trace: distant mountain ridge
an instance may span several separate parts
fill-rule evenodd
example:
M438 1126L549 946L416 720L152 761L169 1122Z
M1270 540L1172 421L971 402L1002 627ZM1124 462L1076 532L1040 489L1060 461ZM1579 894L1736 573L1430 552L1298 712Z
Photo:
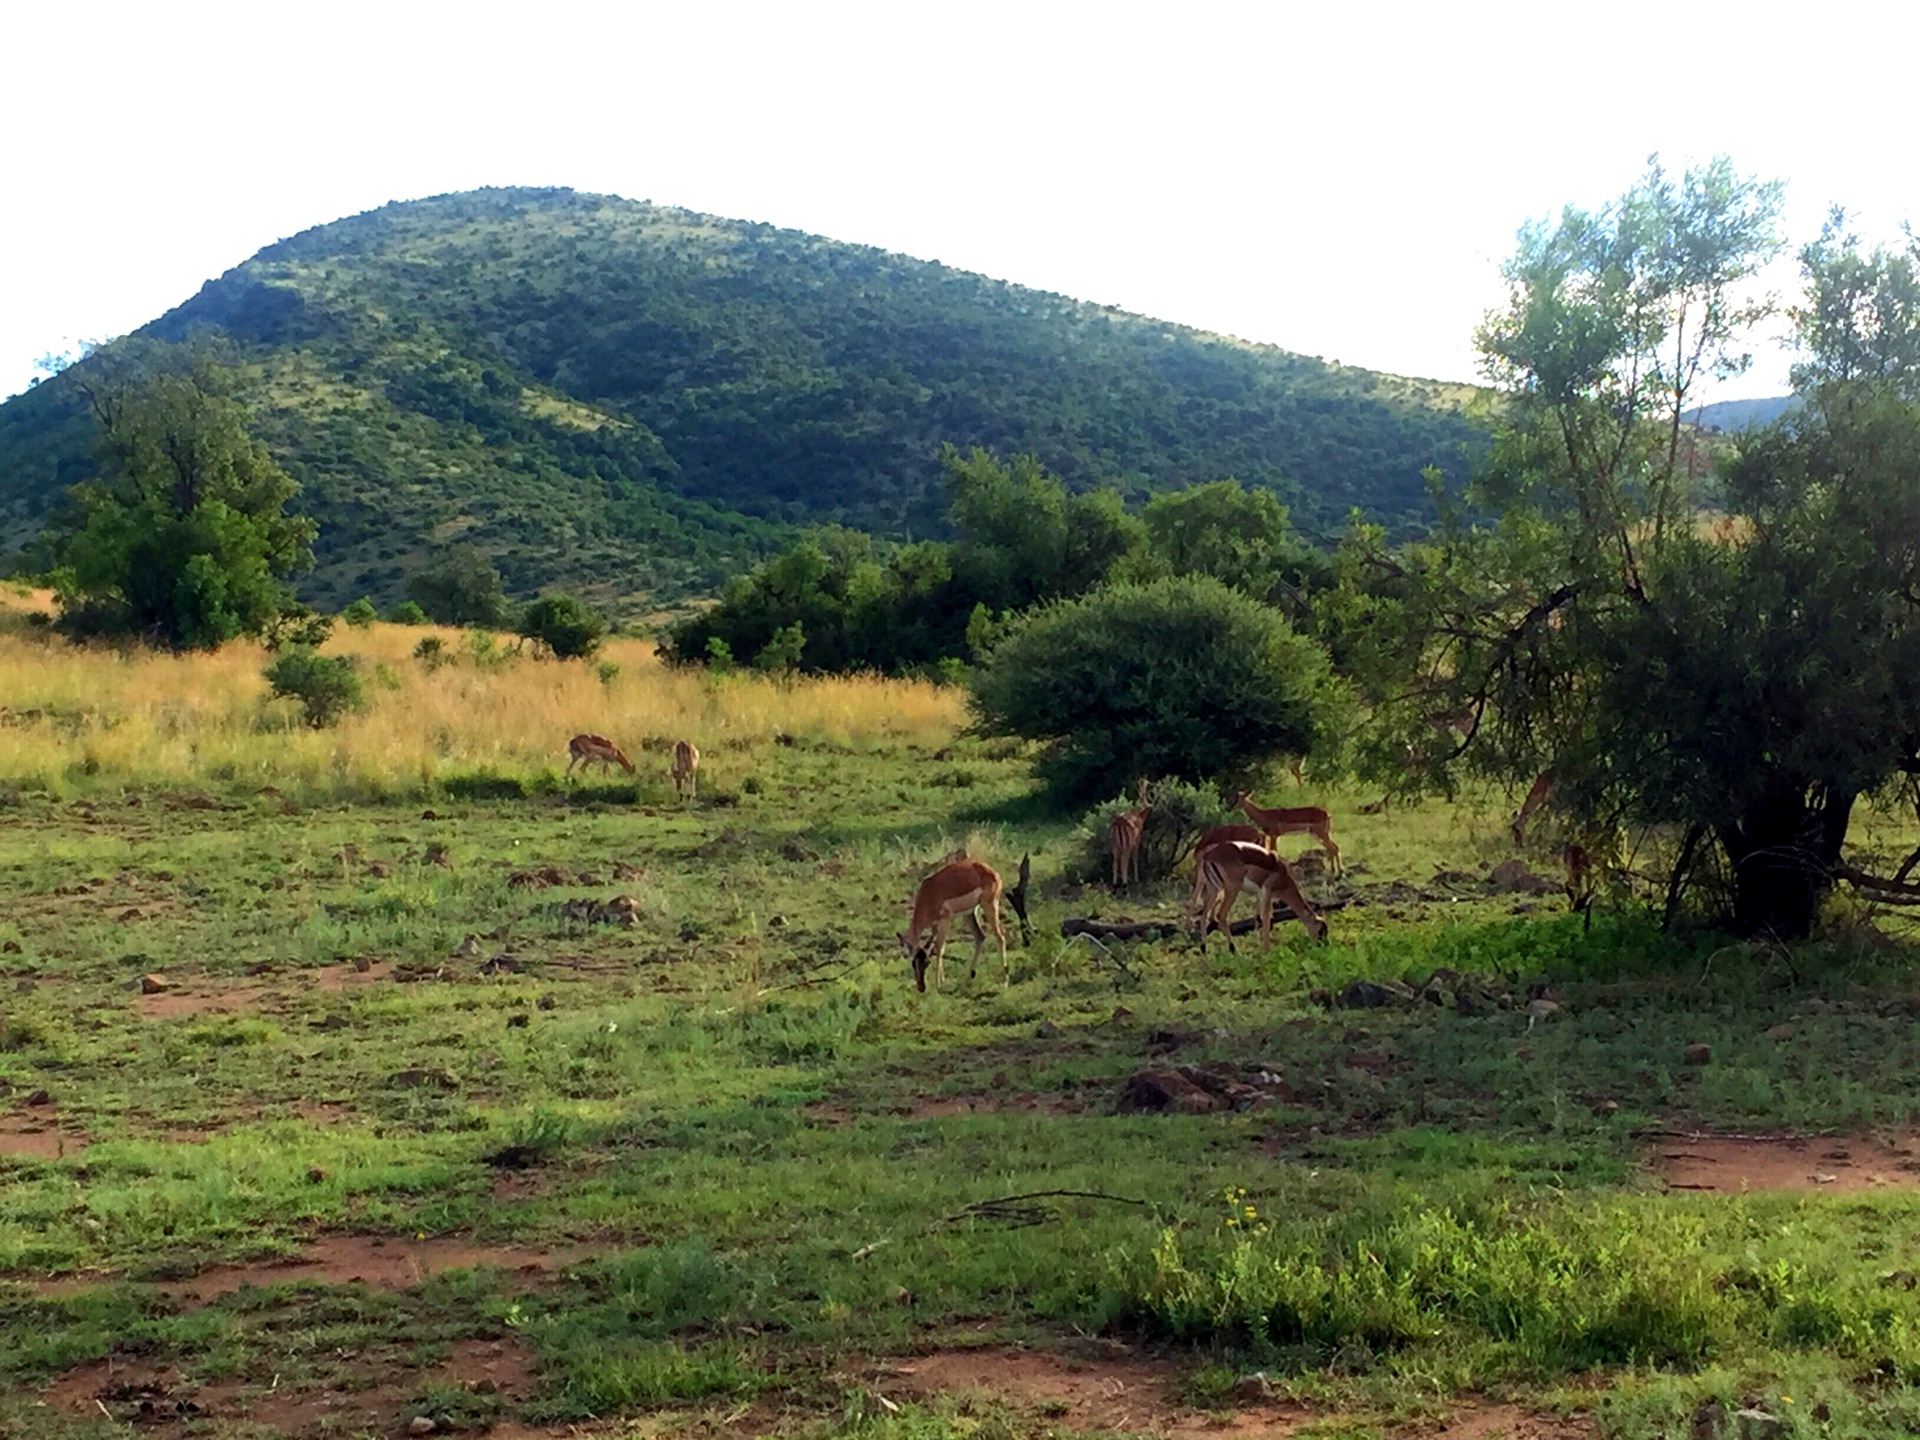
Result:
M890 537L931 533L940 526L939 445L1032 452L1076 488L1108 483L1133 496L1230 475L1278 491L1307 528L1335 528L1353 505L1393 524L1418 523L1429 512L1423 467L1461 481L1481 435L1466 413L1471 387L1402 379L1233 340L879 251L761 225L569 190L497 189L398 203L312 229L261 250L143 331L174 339L205 327L233 340L253 377L255 430L306 489L302 503L322 524L308 596L329 605L365 592L387 600L432 544L458 536L489 549L517 592L548 584L669 598L706 587L804 522L837 521ZM70 484L90 473L88 426L72 385L58 376L0 406L0 553L27 541Z
M1683 418L1686 422L1709 430L1736 431L1752 426L1761 426L1769 424L1797 403L1795 396L1783 396L1715 402L1686 411Z

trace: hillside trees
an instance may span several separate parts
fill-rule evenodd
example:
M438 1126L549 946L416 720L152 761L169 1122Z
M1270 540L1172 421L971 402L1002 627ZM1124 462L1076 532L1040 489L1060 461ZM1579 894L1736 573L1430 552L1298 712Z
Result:
M313 521L284 511L298 487L250 434L233 378L207 346L176 347L123 341L113 352L94 356L72 376L95 420L99 477L76 487L71 517L53 528L54 583L62 598L62 625L77 633L136 635L175 649L211 648L238 635L265 633L293 599L287 579L312 563Z
M1202 575L1112 586L1028 611L1013 621L971 676L972 702L981 732L1043 741L1047 747L1036 769L1062 801L1087 801L1129 790L1143 777L1226 783L1247 779L1256 766L1279 754L1307 754L1321 737L1337 692L1324 651L1291 629L1277 611Z
M1547 773L1555 806L1573 821L1668 827L1678 843L1669 899L1678 899L1693 863L1717 846L1731 882L1732 922L1744 932L1804 936L1832 879L1855 798L1920 765L1920 546L1920 420L1898 330L1914 321L1888 299L1911 279L1913 256L1869 255L1834 233L1803 253L1809 300L1800 318L1804 410L1786 427L1746 440L1719 491L1711 488L1679 419L1702 377L1741 369L1745 338L1763 307L1741 300L1752 273L1774 253L1778 189L1739 177L1723 159L1675 180L1657 167L1614 205L1525 230L1507 270L1511 299L1479 335L1488 368L1508 397L1492 457L1469 497L1495 522L1453 515L1430 542L1389 550L1378 530L1359 528L1342 553L1343 585L1327 606L1373 709L1370 762L1381 779L1402 780L1410 749L1430 784L1467 772L1516 786ZM1437 739L1431 716L1466 714L1465 734ZM1710 500L1727 512L1715 523L1702 510Z
M407 595L434 623L499 627L507 618L507 605L499 573L485 554L472 544L458 544L442 550L406 581Z

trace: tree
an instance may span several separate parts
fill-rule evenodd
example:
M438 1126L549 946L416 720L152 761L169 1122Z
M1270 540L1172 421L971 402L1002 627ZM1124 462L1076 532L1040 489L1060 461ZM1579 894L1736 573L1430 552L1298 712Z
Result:
M349 711L364 708L363 686L352 656L327 656L307 647L295 647L278 656L263 672L275 697L298 699L306 725L317 729L332 726Z
M588 605L571 595L555 594L539 597L527 606L519 623L518 632L557 659L587 658L598 650L606 631L606 621Z
M1832 880L1855 798L1920 766L1920 448L1920 421L1900 328L1914 325L1896 297L1912 280L1913 257L1867 256L1832 232L1802 253L1809 300L1798 316L1807 361L1797 373L1804 405L1786 427L1741 439L1716 485L1703 441L1682 418L1702 376L1742 369L1746 336L1765 306L1740 299L1753 272L1774 254L1778 188L1740 178L1720 159L1675 183L1656 166L1621 200L1597 214L1568 209L1556 226L1528 228L1508 269L1511 299L1479 336L1490 373L1507 388L1494 451L1469 500L1429 542L1390 552L1376 530L1358 529L1342 553L1344 584L1329 606L1373 710L1369 758L1381 779L1404 778L1409 751L1426 783L1447 783L1461 771L1521 786L1542 773L1570 825L1633 823L1671 835L1670 912L1705 853L1717 847L1732 885L1730 921L1742 932L1805 936ZM1459 732L1436 730L1434 715L1465 717Z
M1258 599L1277 601L1331 580L1331 567L1323 553L1313 549L1293 529L1287 508L1270 490L1244 487L1229 478L1156 495L1147 502L1140 517L1146 536L1147 566L1160 574L1207 574Z
M459 544L442 551L407 579L407 597L420 607L432 621L443 624L498 627L506 622L507 606L499 574L485 554L470 544Z
M1175 777L1190 781L1237 782L1271 757L1309 752L1321 735L1337 691L1323 650L1294 633L1278 613L1204 575L1109 587L1079 598L1054 602L1015 619L971 675L972 702L982 733L1040 740L1047 746L1037 768L1061 799L1083 801L1130 790L1142 778Z
M1105 489L1072 494L1031 455L1019 455L1006 464L979 447L964 455L949 445L942 453L951 522L955 531L951 565L959 588L967 592L967 609L980 602L1000 611L1020 610L1049 599L1082 594L1098 585L1145 542L1140 520L1126 514L1117 493Z
M124 342L85 361L75 382L88 402L97 429L98 478L74 488L75 511L54 540L63 625L78 633L132 634L175 649L212 648L241 634L264 634L293 599L287 578L312 564L313 521L283 511L299 488L248 433L246 409L237 397L235 378L207 347Z

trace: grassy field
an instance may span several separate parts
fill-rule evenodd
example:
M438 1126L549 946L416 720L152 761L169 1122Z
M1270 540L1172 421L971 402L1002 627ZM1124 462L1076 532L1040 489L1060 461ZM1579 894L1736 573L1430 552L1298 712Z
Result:
M1687 1435L1702 1404L1766 1409L1791 1435L1879 1436L1920 1426L1920 1201L1909 1156L1920 1074L1906 941L1839 907L1823 940L1793 953L1659 931L1632 907L1581 924L1557 897L1495 893L1483 877L1508 852L1493 813L1434 805L1363 816L1358 793L1326 795L1351 874L1308 884L1335 908L1324 947L1282 925L1272 949L1063 943L1061 917L1173 914L1185 885L1119 902L1072 873L1085 837L1033 806L1019 753L967 737L952 693L896 682L709 682L660 670L639 641L610 649L619 673L470 654L432 671L410 657L420 630L341 632L375 675L371 708L336 731L307 732L267 701L247 650L183 660L69 653L17 619L0 648L0 1435L395 1436L425 1417L437 1433L1016 1436L1141 1429L1197 1435L1237 1408L1236 1434L1430 1434ZM971 984L956 946L944 993L915 994L894 940L916 879L962 843L1009 874L1032 853L1035 932L1003 986L992 947ZM565 737L586 728L629 742L641 771L562 783ZM1322 1003L1354 979L1426 981L1427 996L1356 1010ZM663 745L686 734L704 751L700 801L675 803ZM1186 1081L1173 1112L1128 1109L1143 1070ZM1816 1136L1801 1147L1690 1139L1699 1133ZM1236 1396L1235 1379L1258 1368L1272 1398Z

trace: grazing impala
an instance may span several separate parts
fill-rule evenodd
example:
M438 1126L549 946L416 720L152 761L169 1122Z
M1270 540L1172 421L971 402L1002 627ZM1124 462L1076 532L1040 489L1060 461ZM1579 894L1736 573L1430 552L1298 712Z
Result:
M686 740L679 740L674 745L671 773L678 794L684 799L695 798L697 787L696 774L699 762L699 752L693 744Z
M1322 807L1263 808L1253 803L1244 789L1236 795L1234 802L1265 835L1269 848L1281 835L1299 833L1311 835L1326 853L1330 869L1337 875L1341 868L1339 849L1330 838L1330 814Z
M921 883L914 897L909 930L899 936L902 949L911 961L916 988L924 993L929 960L935 969L936 984L944 984L943 956L949 923L955 915L965 915L975 938L967 976L973 979L986 934L979 920L983 910L998 941L1003 967L1003 981L1010 976L1004 929L998 908L1002 885L998 874L985 863L963 858L944 865Z
M612 741L600 734L576 734L568 743L570 759L566 774L569 778L576 765L598 762L604 769L613 764L618 764L629 774L634 773L635 766Z
M1112 861L1112 887L1116 892L1131 879L1138 879L1138 853L1144 832L1144 825L1150 807L1144 806L1135 810L1118 813L1110 821L1109 838Z
M1203 950L1209 930L1218 927L1226 933L1230 952L1234 949L1229 920L1234 903L1244 889L1258 895L1258 918L1262 944L1270 944L1275 899L1285 903L1316 941L1327 934L1326 922L1309 906L1285 860L1269 851L1246 841L1228 841L1200 851L1201 901L1197 917Z
M1203 852L1218 844L1236 842L1246 842L1266 848L1266 834L1256 826L1243 824L1226 824L1214 827L1203 833L1193 849L1195 860L1195 887L1189 902L1189 910L1197 909L1200 903L1204 873L1198 859Z

